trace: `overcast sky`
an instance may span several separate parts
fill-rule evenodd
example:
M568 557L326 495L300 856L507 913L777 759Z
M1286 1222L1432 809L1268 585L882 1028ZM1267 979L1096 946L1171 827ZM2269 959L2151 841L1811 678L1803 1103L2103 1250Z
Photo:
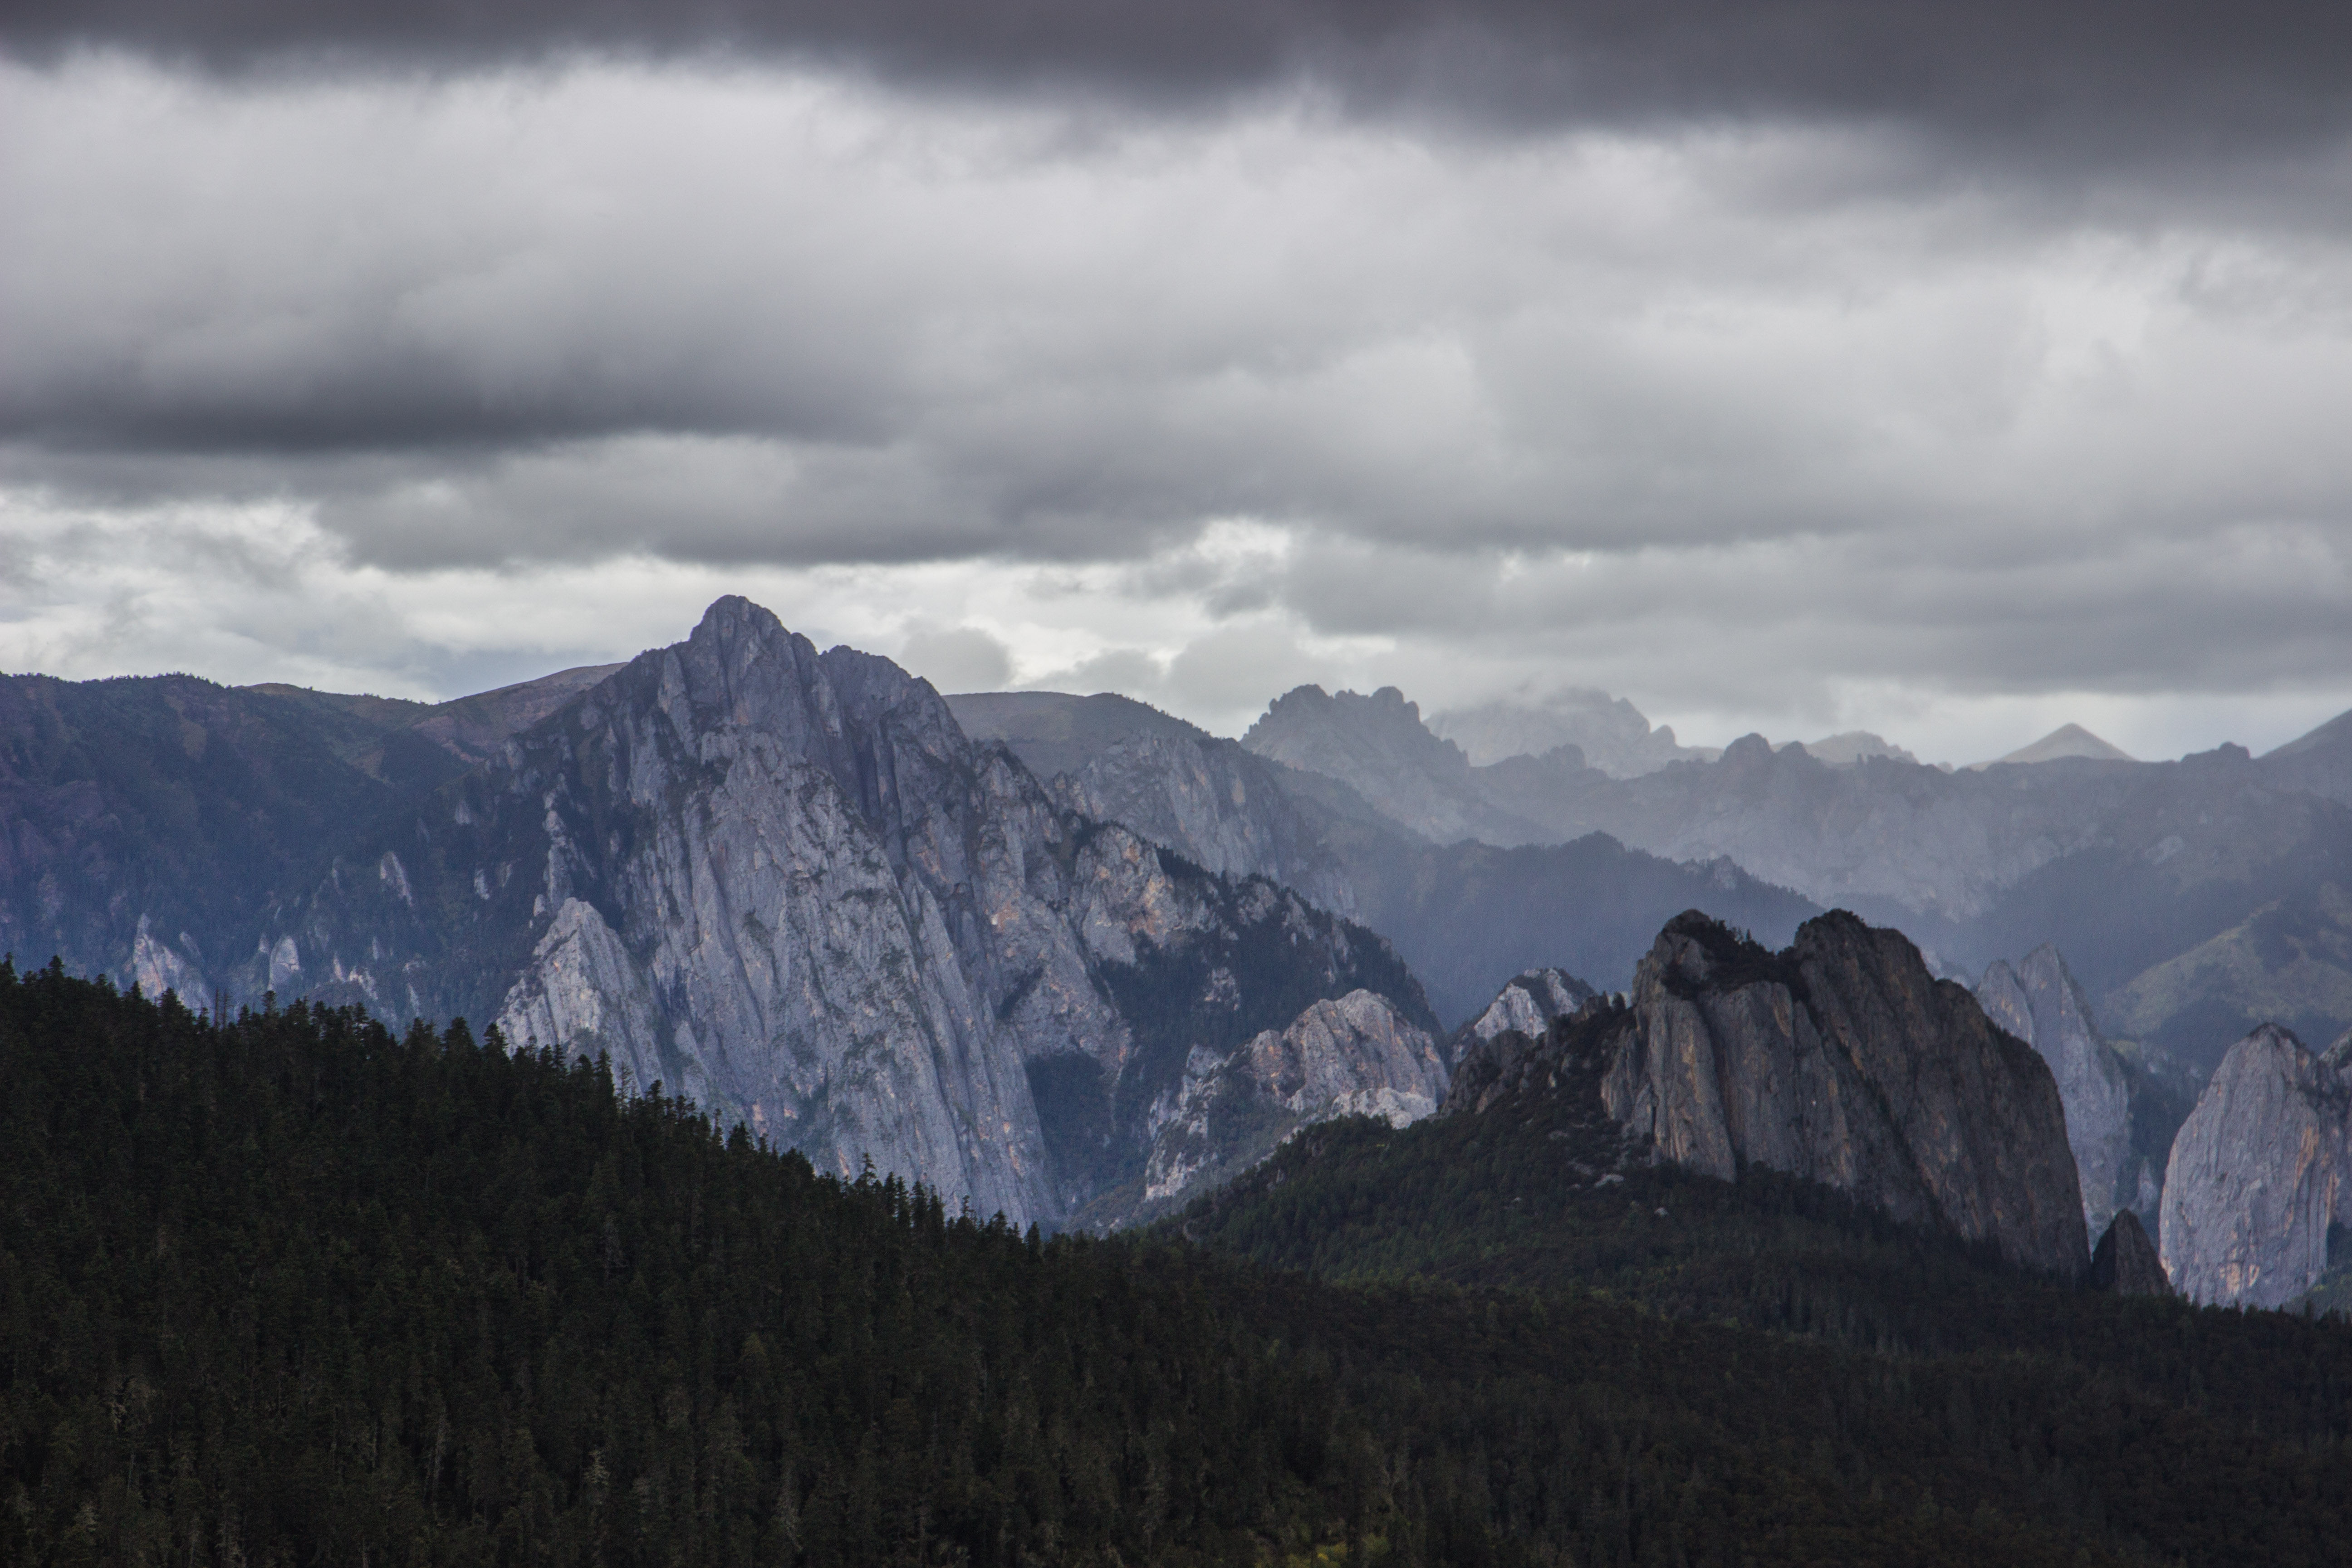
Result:
M166 670L437 698L677 639L718 593L744 592L813 637L889 653L944 688L1123 689L1230 733L1290 684L1400 685L1425 709L1599 686L1700 742L1871 727L1928 758L1976 761L2077 720L2141 756L2282 741L2352 705L2352 14L2307 5L1700 3L1027 0L320 5L319 0L16 0L0 37L0 668L79 677Z

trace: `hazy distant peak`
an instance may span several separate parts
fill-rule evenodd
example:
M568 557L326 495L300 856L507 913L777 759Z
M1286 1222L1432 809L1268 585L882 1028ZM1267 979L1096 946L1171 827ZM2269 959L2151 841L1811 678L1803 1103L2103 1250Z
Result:
M1784 750L1796 745L1816 760L1836 766L1851 766L1867 758L1883 757L1908 763L1916 763L1919 760L1908 750L1894 744L1875 733L1864 731L1848 731L1804 742L1785 742L1775 750Z
M2029 764L2064 759L2084 758L2093 760L2130 762L2137 760L2075 723L2068 723L2025 747L1988 763L1974 764L1978 768L2003 764Z
M1109 692L1084 696L1048 691L951 693L944 699L967 736L977 741L1000 741L1009 744L1040 779L1076 773L1115 744L1136 736L1156 736L1202 743L1213 739L1209 732L1139 700Z
M1594 689L1571 687L1535 701L1499 700L1432 715L1427 722L1431 731L1460 746L1474 765L1484 766L1517 755L1547 755L1569 744L1579 748L1590 766L1620 779L1652 773L1676 760L1711 760L1717 754L1713 749L1680 746L1670 725L1654 727L1630 701Z
M2266 754L2266 758L2292 757L2352 741L2352 711L2347 711L2299 737L2275 748Z
M1377 756L1450 770L1466 765L1460 747L1431 731L1422 719L1418 706L1394 686L1382 687L1368 696L1349 689L1328 694L1318 686L1302 685L1275 700L1241 739L1244 746L1259 754L1317 771L1334 773L1327 753L1341 752L1357 757Z

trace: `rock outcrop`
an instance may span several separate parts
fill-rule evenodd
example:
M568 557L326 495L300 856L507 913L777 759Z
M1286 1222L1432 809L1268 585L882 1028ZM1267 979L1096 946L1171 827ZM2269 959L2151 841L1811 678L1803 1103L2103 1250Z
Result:
M2352 1224L2352 1034L2316 1056L2288 1030L2265 1024L2231 1047L2174 1141L2165 1184L2159 1243L2164 1268L2177 1290L2200 1302L2280 1308L2306 1292L2327 1268L2330 1226Z
M1446 1102L1449 1110L1480 1111L1512 1095L1587 1084L1632 1149L1727 1179L1756 1164L1843 1189L1902 1222L1947 1227L1968 1238L1990 1241L2014 1263L2071 1277L2082 1274L2090 1249L2056 1082L2034 1051L1990 1024L1966 988L1935 978L1901 932L1873 928L1843 910L1806 922L1789 949L1775 955L1695 910L1671 921L1638 968L1627 1003L1591 1002L1537 1043L1506 1031L1461 1063Z
M1434 1026L1418 989L1386 944L1270 881L1217 878L1123 827L1089 821L1059 806L1010 752L971 742L937 693L888 661L839 647L822 654L754 605L724 599L682 644L644 655L504 745L499 757L430 797L414 822L339 863L296 923L314 995L405 1013L494 1018L512 1044L609 1057L619 1078L640 1089L658 1083L845 1174L866 1160L1017 1220L1052 1222L1140 1168L1150 1144L1150 1110L1198 1050L1223 1057L1319 1000L1375 989L1423 1028Z
M1989 967L1975 994L1988 1018L2037 1050L2055 1075L2065 1112L2068 1140L2077 1165L2088 1230L2103 1233L2118 1209L2135 1206L2144 1179L2152 1184L2155 1175L2132 1156L2131 1095L2127 1065L2102 1037L2092 1020L2090 1005L2055 947L2047 943L2028 954L2017 970L1999 960Z
M1370 1115L1400 1127L1432 1114L1444 1095L1448 1076L1437 1042L1385 998L1366 990L1312 1005L1286 1029L1263 1031L1236 1053L1195 1050L1181 1081L1159 1098L1152 1110L1153 1139L1136 1217L1168 1208L1191 1193L1229 1179L1265 1158L1301 1126L1343 1115Z
M2157 1247L2135 1212L2127 1208L2116 1212L2094 1251L2088 1278L2093 1289L2121 1295L2168 1295L2172 1293Z
M1455 1059L1507 1030L1533 1038L1543 1037L1557 1019L1572 1015L1596 996L1592 987L1561 969L1549 967L1524 973L1504 985L1486 1009L1458 1030L1449 1045Z

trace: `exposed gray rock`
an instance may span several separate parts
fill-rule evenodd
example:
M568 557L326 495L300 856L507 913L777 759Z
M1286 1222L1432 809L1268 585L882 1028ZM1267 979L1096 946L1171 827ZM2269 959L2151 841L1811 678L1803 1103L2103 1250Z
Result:
M664 1016L644 972L599 911L583 900L567 897L534 948L530 964L505 996L498 1026L509 1040L527 1047L545 1042L575 1056L608 1056L624 1093L643 1094L659 1082L671 1091L707 1100L712 1089L698 1055L677 1054L682 1078L665 1081L663 1064ZM754 1101L752 1126L766 1134L765 1118Z
M1980 1006L1994 1023L2037 1050L2054 1073L2065 1111L2068 1142L2076 1162L2089 1231L2104 1232L2118 1208L2131 1206L2139 1194L2142 1170L2132 1158L2131 1098L2127 1066L2095 1027L2088 1002L2054 945L2045 944L2026 956L2018 971L2000 961L1990 965L1976 992Z
M183 931L177 944L167 944L152 934L150 918L142 913L137 923L130 965L132 981L149 997L158 997L172 992L194 1006L204 1004L205 985L200 960L194 954L194 941Z
M1267 880L1218 879L1119 826L1090 822L1057 805L1010 752L971 742L935 691L887 661L839 647L822 655L756 606L734 598L717 603L685 644L646 654L505 744L499 758L432 796L415 822L332 872L299 923L304 952L326 954L339 981L311 985L321 1000L405 996L422 1013L494 1017L513 1044L610 1057L621 1079L641 1089L658 1083L846 1175L866 1160L1019 1221L1052 1221L1140 1167L1150 1149L1149 1110L1197 1049L1223 1056L1318 999L1377 988L1426 1028L1427 1005L1386 944Z
M2265 1024L2231 1047L2175 1139L2165 1183L2159 1242L2164 1267L2175 1289L2196 1301L2280 1308L2307 1291L2327 1268L2329 1226L2352 1223L2352 1034L2318 1057L2286 1029Z
M1456 1058L1472 1047L1493 1039L1499 1034L1511 1030L1532 1038L1543 1037L1554 1021L1575 1012L1596 995L1592 988L1578 978L1556 967L1526 972L1506 984L1483 1012L1459 1030L1451 1045Z
M2136 1213L2126 1207L2114 1216L2094 1251L2088 1280L2095 1289L2111 1293L2127 1295L2170 1295L2172 1291L2157 1248Z
M1432 1114L1445 1093L1447 1072L1435 1040L1380 994L1360 990L1341 998L1317 1002L1285 1030L1262 1032L1237 1053L1192 1052L1181 1082L1162 1094L1152 1108L1153 1141L1137 1216L1171 1207L1187 1194L1226 1181L1261 1161L1302 1126L1344 1115L1371 1115L1400 1127Z
M1447 1099L1448 1110L1484 1110L1511 1095L1587 1082L1628 1140L1654 1157L1732 1180L1745 1165L1763 1165L1846 1191L1895 1218L1991 1241L2014 1262L2076 1277L2087 1262L2088 1237L2056 1083L2032 1049L1991 1025L1965 988L1932 977L1907 939L1839 910L1804 924L1789 950L1774 955L1695 910L1671 921L1637 970L1628 1005L1591 1003L1537 1046L1508 1031L1463 1059Z

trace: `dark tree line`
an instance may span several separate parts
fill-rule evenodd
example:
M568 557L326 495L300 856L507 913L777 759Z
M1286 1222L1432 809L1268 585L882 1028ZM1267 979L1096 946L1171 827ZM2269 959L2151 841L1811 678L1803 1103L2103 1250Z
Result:
M357 1013L296 1006L215 1021L65 975L0 966L0 1562L210 1564L1460 1563L1696 1565L2215 1561L2213 1531L2275 1563L2331 1561L2348 1536L2344 1354L2334 1330L2280 1320L2270 1338L2152 1303L2099 1321L2233 1388L2154 1394L2129 1369L2084 1357L2013 1375L1990 1345L1928 1358L1681 1316L1580 1287L1464 1289L1407 1268L1388 1282L1343 1287L1160 1238L1107 1241L1019 1234L889 1177L824 1178L667 1098L620 1099L604 1070L421 1026L398 1036ZM2148 1517L2134 1476L2177 1471L2171 1515Z

